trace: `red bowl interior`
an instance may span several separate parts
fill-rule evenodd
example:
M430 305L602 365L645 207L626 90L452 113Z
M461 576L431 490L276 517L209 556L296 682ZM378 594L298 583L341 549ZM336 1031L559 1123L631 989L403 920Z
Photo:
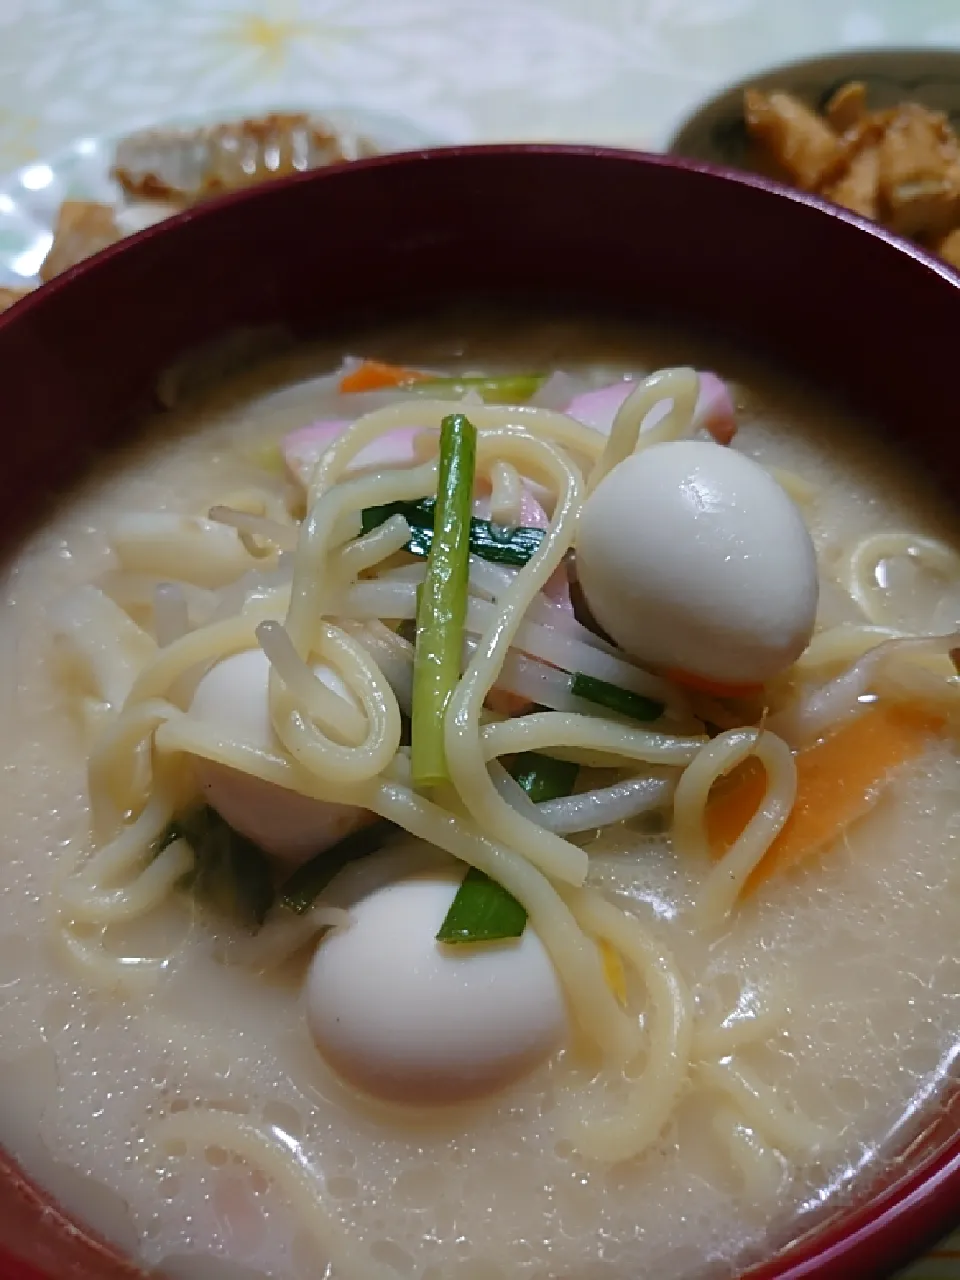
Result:
M238 327L283 323L300 335L338 327L343 321L488 295L571 302L641 318L667 314L766 350L802 376L845 395L949 485L960 475L960 435L956 431L955 335L960 331L960 281L941 264L843 211L759 180L663 158L587 148L514 146L465 149L383 158L296 178L185 213L69 272L0 318L0 388L6 425L0 535L8 543L44 509L52 489L78 475L90 453L124 432L153 398L158 375L182 354ZM885 1276L951 1227L960 1207L960 1108L950 1104L884 1183L750 1275L753 1280ZM137 1271L68 1221L5 1160L0 1159L0 1278L7 1280L119 1280Z

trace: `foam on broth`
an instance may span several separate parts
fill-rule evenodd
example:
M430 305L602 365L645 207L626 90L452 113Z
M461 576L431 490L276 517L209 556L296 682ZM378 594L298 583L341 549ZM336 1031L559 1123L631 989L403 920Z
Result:
M59 594L111 567L104 526L121 509L203 511L211 502L258 479L251 448L324 415L310 380L339 360L340 350L299 353L158 421L140 443L109 461L57 510L8 567L0 632L3 736L0 758L0 1139L64 1204L127 1249L176 1276L323 1275L324 1245L285 1200L285 1189L217 1143L200 1150L156 1142L155 1122L198 1105L241 1115L281 1137L346 1234L389 1275L456 1280L721 1276L781 1245L913 1132L934 1103L960 1042L960 960L954 954L959 895L960 763L946 744L908 770L838 848L744 903L726 935L711 940L687 934L675 917L694 892L701 872L679 864L662 834L623 830L592 845L594 882L629 900L673 950L706 1018L749 1012L755 993L773 993L789 1010L768 1040L742 1050L742 1060L782 1103L823 1124L829 1140L814 1164L781 1163L782 1182L748 1195L726 1147L712 1132L720 1095L694 1087L656 1147L634 1162L607 1168L579 1159L556 1130L554 1094L568 1067L551 1063L501 1096L469 1109L405 1120L353 1097L323 1066L305 1032L295 971L269 980L216 962L209 934L184 899L137 924L135 942L117 925L107 943L118 954L162 953L172 936L186 939L181 960L157 990L124 1000L89 988L66 963L50 919L50 888L89 843L83 742L55 676L44 611ZM764 461L791 468L818 486L812 533L826 567L854 537L895 525L960 543L960 537L922 480L847 415L746 361L700 352L688 339L555 323L524 332L513 358L502 325L437 342L418 328L364 339L363 348L388 358L539 367L586 365L635 370L695 360L737 380L742 426L736 445ZM904 621L923 629L933 606L924 582L891 583Z

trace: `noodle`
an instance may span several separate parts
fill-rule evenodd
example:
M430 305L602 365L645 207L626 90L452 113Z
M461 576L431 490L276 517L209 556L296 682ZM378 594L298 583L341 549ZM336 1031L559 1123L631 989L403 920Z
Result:
M716 926L728 917L748 877L761 860L789 817L796 794L796 769L791 752L783 740L768 732L749 729L732 731L720 735L703 748L681 777L674 796L674 835L680 856L689 856L705 862L710 856L706 827L706 806L712 784L752 755L762 763L767 775L767 788L759 807L735 842L708 874L702 886L695 910L699 923Z
M169 702L157 697L138 704L105 726L91 751L88 764L88 783L95 826L99 829L114 829L120 825L124 814L147 804L150 770L144 755L144 748L161 723L181 713Z
M689 765L708 740L700 736L681 737L633 728L623 723L558 712L536 712L523 717L484 726L480 732L484 761L517 752L536 751L556 752L556 748L563 748L565 754L582 752L587 754L600 753L606 762L622 766L625 760L661 765Z
M418 427L439 430L442 420L450 411L450 402L419 398L408 402L401 402L368 414L354 422L324 454L317 466L310 487L310 502L338 483L353 459L363 448L381 435L403 428ZM483 405L470 408L470 419L481 434L487 434L498 429L514 427L591 460L601 454L606 437L560 412L524 405L515 405L501 408Z
M490 468L491 492L489 502L491 519L494 523L508 528L521 524L521 514L523 487L521 475L511 463L498 460L493 462Z
M580 474L551 446L530 437L505 436L504 441L519 445L534 466L538 461L553 483L558 496L552 520L539 547L498 602L498 617L485 634L454 692L446 714L445 754L451 779L467 810L485 833L513 847L524 849L525 856L547 874L579 885L586 876L586 856L568 842L523 817L500 797L487 774L480 737L479 712L533 597L559 565L570 543L579 509Z
M311 719L321 721L325 727L340 735L347 745L357 747L364 741L366 724L363 716L352 703L329 688L310 668L297 653L285 628L277 622L268 620L259 624L256 633L263 651L291 695L297 699Z
M169 781L169 771L156 775L151 795L136 820L121 825L114 837L95 852L76 874L75 879L90 888L120 880L136 869L139 863L145 859L151 848L162 836L172 818L175 804L175 792Z
M718 1025L695 1028L693 1052L695 1059L724 1058L746 1044L753 1043L779 1031L789 1011L783 1003L776 1001L751 1013L729 1016Z
M870 624L864 625L842 623L816 635L807 648L794 665L794 671L804 673L821 668L854 661L886 640L907 638L907 634L892 628Z
M410 540L411 530L406 520L399 514L390 517L381 525L351 542L339 550L335 572L345 577L353 577L400 551Z
M221 504L210 509L209 518L216 523L236 529L246 551L256 560L271 554L271 546L287 551L295 550L297 541L296 529L261 515L232 509ZM258 537L268 544L265 548L253 541Z
M815 1157L828 1135L824 1129L798 1112L790 1110L779 1101L774 1090L762 1082L747 1068L729 1059L721 1062L700 1065L699 1073L705 1084L725 1094L739 1106L751 1127L755 1128L779 1149L806 1158Z
M138 675L126 700L125 709L152 698L163 697L179 677L193 668L256 646L256 629L260 622L274 617L277 611L276 602L272 597L264 597L250 602L242 614L213 623L189 633L160 652L155 660Z
M113 890L108 890L84 884L78 876L66 881L61 885L61 900L65 910L75 922L106 925L129 920L144 915L161 904L170 894L178 882L195 865L193 852L185 840L179 838L170 844L142 869L140 874L130 883Z
M794 743L803 744L826 733L843 719L857 714L873 701L874 686L884 677L886 667L894 658L925 659L943 657L960 645L960 631L942 636L896 637L884 640L872 647L848 670L833 680L796 700L794 704L771 716L767 722L770 727ZM949 700L950 688L946 681L939 681L941 701ZM897 686L893 683L886 686L893 691Z
M153 1126L150 1134L159 1146L175 1150L179 1146L217 1146L234 1153L264 1172L283 1188L286 1198L298 1207L300 1220L307 1224L326 1258L346 1280L385 1280L393 1272L379 1266L370 1253L351 1241L342 1225L325 1206L326 1197L323 1179L305 1160L297 1144L291 1140L284 1141L276 1128L266 1132L242 1116L208 1108L194 1108L164 1117Z
M112 956L95 941L79 937L70 923L59 915L56 920L56 941L67 960L81 976L99 990L123 993L140 993L156 986L170 970L172 957L158 959L138 956Z
M329 738L299 707L288 686L276 686L272 674L283 675L271 657L271 711L275 732L295 759L312 772L331 782L347 784L362 782L383 772L393 760L400 743L401 727L399 707L389 683L361 645L340 629L322 623L313 646L314 651L341 672L346 684L360 703L367 723L367 734L357 746L343 746ZM345 718L337 722L338 736L346 739Z
M671 957L646 934L636 920L632 920L593 891L583 889L568 899L577 921L592 934L609 942L630 962L645 985L650 1006L645 1065L641 1076L630 1088L624 1113L602 1118L591 1113L582 1097L569 1118L570 1134L583 1155L611 1163L638 1155L661 1134L686 1084L692 1038L692 1004L690 993Z
M370 806L375 812L499 881L526 909L531 922L546 947L562 979L578 1022L613 1060L626 1061L637 1051L637 1032L619 1008L605 981L596 949L582 933L566 903L550 883L527 859L473 831L469 824L431 802L396 784L382 783Z
M370 792L369 783L350 787L339 781L328 781L314 774L284 753L267 751L260 747L222 734L214 727L187 715L182 715L159 726L155 738L156 751L162 755L177 755L184 753L233 769L274 785L313 798L336 803L355 804L366 807Z
M159 583L154 590L154 626L158 645L162 648L183 636L190 628L188 606L186 596L180 583Z
M816 499L818 490L803 477L792 471L779 467L769 467L768 470L771 475L799 507L810 506Z
M858 542L848 556L844 572L844 585L870 622L879 625L888 621L883 591L877 580L877 570L882 561L897 557L908 557L934 574L950 579L960 578L960 555L939 540L915 536L905 532L889 531L872 535Z
M223 951L223 962L261 971L279 966L327 929L349 927L350 917L348 912L332 906L318 905L302 915L297 915L288 911L277 912L256 934L229 941Z
M550 830L565 834L586 831L629 820L667 805L672 797L676 783L674 777L651 775L620 781L609 786L542 803L536 806L539 821Z
M720 1105L711 1122L714 1132L726 1147L743 1180L745 1192L754 1201L767 1201L772 1189L777 1195L786 1181L787 1173L784 1160L772 1149L763 1143L758 1135L737 1113L732 1106Z
M91 686L97 697L115 710L122 706L141 673L158 652L156 642L141 628L108 596L94 586L86 585L76 589L57 602L51 616L54 637L82 671L83 682Z
M606 1114L592 1088L561 1092L561 1125L583 1157L611 1163L636 1158L661 1136L691 1081L723 1096L712 1122L750 1194L758 1197L784 1169L775 1148L810 1156L825 1138L818 1126L788 1108L731 1055L777 1030L787 1011L778 1005L695 1027L690 987L676 960L641 921L587 886L589 854L566 836L617 824L672 803L673 854L703 876L690 920L709 939L725 928L744 886L790 816L798 781L787 739L820 731L851 711L896 644L944 665L948 637L915 641L877 623L869 578L882 558L919 546L938 571L954 566L953 551L902 535L881 535L857 544L849 563L850 589L873 625L844 624L820 633L791 671L795 679L854 660L837 680L798 699L761 728L741 725L736 701L687 692L633 663L543 592L574 544L584 495L632 453L690 433L701 387L696 371L681 367L654 373L629 393L607 437L546 407L469 405L476 428L478 474L489 478L491 520L509 526L520 522L526 485L537 485L550 521L534 551L518 570L471 556L463 670L442 723L450 784L427 799L412 788L402 718L413 714L413 646L392 627L415 617L424 564L399 560L413 533L401 514L363 534L364 509L434 496L438 477L437 432L451 401L414 397L358 417L322 455L313 470L300 528L255 495L211 508L209 521L135 515L117 524L113 542L123 567L112 588L131 608L152 608L156 640L93 587L63 614L58 628L93 675L98 694L117 706L89 757L89 787L96 826L106 840L60 887L58 935L72 963L93 980L118 989L158 981L174 960L112 957L88 930L145 916L171 896L195 859L185 839L159 844L193 785L185 762L198 759L312 800L366 809L495 881L521 904L556 969L576 1024L603 1056L599 1079L614 1083L619 1103ZM325 1251L358 1275L372 1272L322 1205L323 1184L295 1150L237 1116L196 1109L156 1126L157 1139L221 1145L260 1166L305 1210ZM257 934L216 944L220 962L263 972L284 965L326 929L350 927L348 884L370 886L368 873L354 867L302 916L276 906ZM194 686L210 665L260 646L266 657L270 742L252 742L186 711ZM718 862L711 861L705 812L713 783L754 755L766 772L766 790L757 812ZM613 782L535 804L500 762L525 751L618 770ZM572 694L576 674L662 704L662 719L643 727ZM413 465L345 476L358 454L383 435L419 429ZM605 947L633 972L629 1001L616 994L605 969ZM526 701L525 714L502 720L486 705L492 691ZM390 855L394 875L427 865L417 847ZM815 496L800 476L775 470L775 477L802 501ZM727 728L709 738L692 709ZM265 573L253 562L283 552ZM150 572L172 575L150 589Z
M662 370L651 374L629 394L617 412L607 443L589 478L588 490L592 491L608 472L632 453L659 443L677 439L688 432L692 423L699 393L699 380L695 371L688 368ZM644 430L643 423L652 410L666 401L671 401L668 412L654 425Z

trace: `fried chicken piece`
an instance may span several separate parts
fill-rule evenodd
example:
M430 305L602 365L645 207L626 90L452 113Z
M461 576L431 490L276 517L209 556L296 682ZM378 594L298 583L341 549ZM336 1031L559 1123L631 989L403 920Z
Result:
M869 142L853 153L845 171L833 183L826 186L822 192L825 197L842 206L869 219L877 220L879 213L880 146L876 143Z
M787 93L776 91L770 93L748 88L744 95L744 114L748 130L768 151L796 184L805 190L816 190L842 167L846 157L846 146L828 124L800 100Z
M894 231L904 235L935 237L942 235L960 220L960 148L943 115L930 111L916 104L905 104L898 108L880 143L880 168L879 189L885 220Z
M960 271L960 226L951 231L938 243L934 247L934 251L956 270Z
M850 81L838 88L829 99L824 109L824 114L827 120L836 133L842 135L862 122L867 114L866 107L866 86L861 81Z
M42 281L47 282L64 271L121 239L121 232L116 223L113 209L108 206L92 202L67 200L60 206L52 246L40 268L39 274Z
M30 287L0 287L0 314L11 308L14 304L33 291Z

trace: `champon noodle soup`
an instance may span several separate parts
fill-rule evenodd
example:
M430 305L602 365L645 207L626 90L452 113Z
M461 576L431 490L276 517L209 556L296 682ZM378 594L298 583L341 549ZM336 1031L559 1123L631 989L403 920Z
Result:
M159 416L123 454L104 461L23 546L7 569L0 893L0 1141L68 1207L147 1263L181 1276L500 1278L724 1276L786 1244L879 1171L932 1118L960 1036L960 963L955 959L957 750L960 542L935 497L871 426L741 356L609 324L459 319L354 338L347 348L294 352Z

